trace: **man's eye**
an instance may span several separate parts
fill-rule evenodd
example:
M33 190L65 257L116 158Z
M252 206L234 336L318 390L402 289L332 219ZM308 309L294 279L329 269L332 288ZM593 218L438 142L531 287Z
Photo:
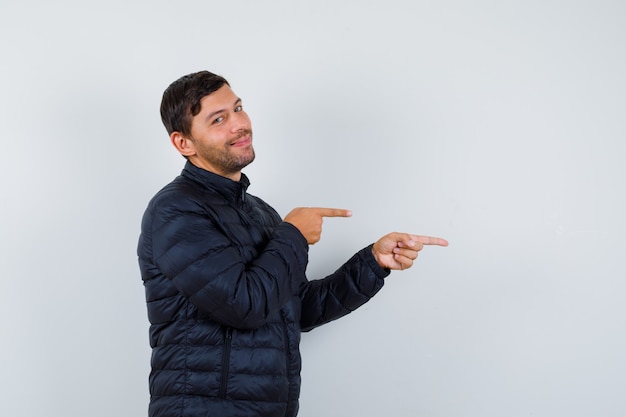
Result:
M239 112L243 110L243 109L241 105L238 106L234 108L236 109L233 111L238 112Z
M219 122L223 121L224 117L219 117L215 119L213 123L215 124L216 123L221 123Z

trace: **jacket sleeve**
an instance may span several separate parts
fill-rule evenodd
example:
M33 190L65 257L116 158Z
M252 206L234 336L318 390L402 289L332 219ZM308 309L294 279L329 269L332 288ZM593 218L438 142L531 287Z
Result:
M372 253L372 244L358 252L335 272L322 280L311 280L304 285L300 294L302 303L301 327L303 331L308 331L316 327L342 317L353 311L371 299L384 285L384 278L389 275L390 271L381 267L376 261Z
M175 202L169 205L158 205L153 207L151 226L152 261L161 273L171 281L178 291L210 319L230 327L251 329L261 327L291 298L299 291L308 259L308 244L302 235L292 224L282 222L276 226L269 241L260 251L258 257L247 262L242 258L240 249L220 230L220 225L211 221L201 209L196 210L187 206L181 207Z

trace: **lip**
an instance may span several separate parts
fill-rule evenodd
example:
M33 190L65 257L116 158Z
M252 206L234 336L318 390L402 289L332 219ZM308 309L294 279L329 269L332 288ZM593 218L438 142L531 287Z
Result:
M231 145L229 146L240 147L248 146L252 141L251 135L246 135L229 144Z

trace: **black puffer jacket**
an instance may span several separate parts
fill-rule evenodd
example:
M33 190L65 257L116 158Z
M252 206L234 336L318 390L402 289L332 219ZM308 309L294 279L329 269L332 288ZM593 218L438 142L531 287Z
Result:
M146 292L152 351L149 413L150 417L243 416L296 416L298 406L301 361L299 351L300 333L345 315L370 299L382 286L388 271L381 268L371 254L371 247L361 250L333 274L322 280L307 281L305 274L308 256L308 243L295 227L281 220L278 214L262 200L246 193L249 183L244 174L239 183L187 164L181 175L159 192L151 201L144 215L138 249L139 263Z

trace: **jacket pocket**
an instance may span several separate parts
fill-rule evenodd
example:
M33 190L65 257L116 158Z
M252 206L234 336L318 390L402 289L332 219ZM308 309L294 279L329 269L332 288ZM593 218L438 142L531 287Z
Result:
M289 321L287 319L286 313L281 310L282 325L284 337L284 349L286 372L285 376L287 379L288 388L287 403L287 410L285 416L292 415L293 401L293 388L291 378L292 378L291 373L292 371L291 356L290 339L288 325Z
M225 328L224 342L224 346L222 354L222 371L220 384L219 397L224 400L226 397L228 386L228 380L230 365L230 361L232 341L232 328L229 327Z

